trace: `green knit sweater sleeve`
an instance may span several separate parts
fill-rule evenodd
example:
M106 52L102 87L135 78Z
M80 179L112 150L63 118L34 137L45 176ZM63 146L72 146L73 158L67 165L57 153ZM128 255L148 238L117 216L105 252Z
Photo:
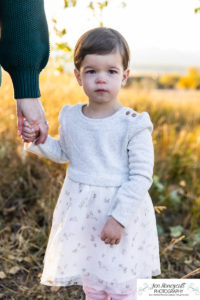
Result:
M17 99L22 98L35 98L40 97L39 80L39 75L41 71L47 64L49 56L49 41L48 28L44 8L44 0L0 0L0 59L0 64L10 75L12 79L15 93L14 97Z

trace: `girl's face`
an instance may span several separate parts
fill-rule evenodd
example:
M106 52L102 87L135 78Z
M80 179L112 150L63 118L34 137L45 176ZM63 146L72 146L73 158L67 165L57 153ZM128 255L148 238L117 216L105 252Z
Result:
M113 102L118 101L117 96L119 92L121 86L125 85L127 78L129 74L129 70L124 71L122 63L122 58L120 53L117 51L105 55L91 54L85 56L82 62L81 66L80 71L75 69L74 72L78 82L83 88L85 92L89 98L90 102L96 102L100 103Z

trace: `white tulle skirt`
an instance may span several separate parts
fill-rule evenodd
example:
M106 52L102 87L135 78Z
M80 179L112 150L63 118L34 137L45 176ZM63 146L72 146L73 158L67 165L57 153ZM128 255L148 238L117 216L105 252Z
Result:
M108 218L107 214L110 206L112 205L119 187L104 187L88 185L76 182L66 177L58 200L54 211L52 225L44 260L44 267L41 279L41 284L52 286L86 285L98 290L101 289L111 293L128 293L135 289L136 279L141 278L151 278L161 273L160 266L159 246L155 214L151 198L148 192L143 200L141 198L141 203L138 209L134 214L132 219L128 227L124 229L120 243L115 245L105 244L100 238L101 232Z

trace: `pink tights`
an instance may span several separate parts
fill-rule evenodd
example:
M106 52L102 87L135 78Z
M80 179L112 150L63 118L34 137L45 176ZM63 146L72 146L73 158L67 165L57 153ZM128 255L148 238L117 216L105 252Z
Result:
M103 290L99 291L90 287L86 286L83 286L83 289L86 295L86 300L110 300L110 296L112 300L136 300L137 298L136 291L132 292L129 294L109 294L109 295L104 291Z

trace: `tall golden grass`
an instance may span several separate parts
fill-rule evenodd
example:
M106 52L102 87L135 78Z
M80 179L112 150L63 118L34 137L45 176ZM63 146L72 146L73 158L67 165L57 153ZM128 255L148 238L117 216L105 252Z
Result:
M137 90L130 87L122 89L119 97L120 101L124 106L128 106L139 112L146 111L148 112L154 125L153 138L155 153L154 181L150 191L156 212L161 254L162 273L160 278L181 278L191 273L196 279L200 274L197 268L200 264L200 255L199 251L200 239L200 181L200 91L192 91L174 90L170 91L158 90ZM42 261L50 228L53 210L60 190L65 173L65 167L29 154L24 154L22 140L17 136L16 115L16 108L11 81L8 75L3 73L3 85L0 91L0 116L0 212L1 255L2 259L0 273L1 282L0 293L0 298L27 299L83 299L83 292L79 289L56 289L39 286L39 280L42 269ZM63 105L81 102L87 102L87 98L72 76L68 75L59 75L47 69L41 76L41 84L42 100L50 128L49 133L56 138L58 132L58 114Z

